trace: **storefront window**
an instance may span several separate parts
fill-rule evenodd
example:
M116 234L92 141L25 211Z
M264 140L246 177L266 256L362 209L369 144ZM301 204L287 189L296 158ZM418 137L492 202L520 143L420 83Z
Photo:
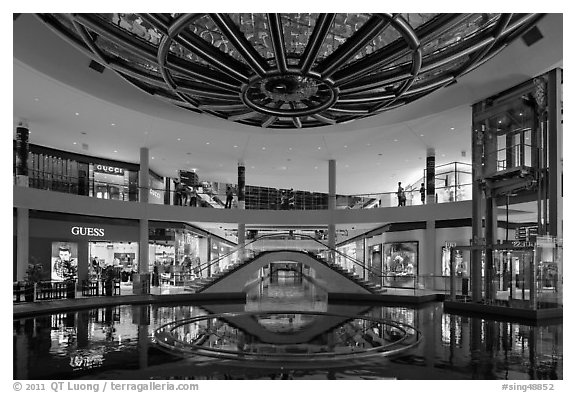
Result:
M138 266L138 242L119 242L97 241L93 241L89 243L89 253L90 263L88 269L88 278L95 279L101 278L102 270L108 266L113 266L117 278L124 282L131 282L133 273L137 272Z
M397 242L384 244L384 283L389 286L396 287L414 287L415 283L415 279L418 269L418 241L412 242Z

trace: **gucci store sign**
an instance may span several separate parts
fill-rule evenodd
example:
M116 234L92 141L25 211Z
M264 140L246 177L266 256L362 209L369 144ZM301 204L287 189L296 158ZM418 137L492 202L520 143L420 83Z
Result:
M111 166L104 165L100 164L96 164L95 166L94 164L94 171L97 172L111 174L120 175L124 175L124 169L122 168Z

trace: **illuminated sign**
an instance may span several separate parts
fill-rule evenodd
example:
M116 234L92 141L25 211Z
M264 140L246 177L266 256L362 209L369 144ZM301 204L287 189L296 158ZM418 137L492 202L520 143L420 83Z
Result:
M88 236L101 237L105 236L105 232L103 228L87 227L77 226L75 226L71 228L71 233L76 236Z
M103 173L119 175L124 175L124 170L125 169L112 166L109 166L100 164L96 164L95 166L94 164L94 171Z

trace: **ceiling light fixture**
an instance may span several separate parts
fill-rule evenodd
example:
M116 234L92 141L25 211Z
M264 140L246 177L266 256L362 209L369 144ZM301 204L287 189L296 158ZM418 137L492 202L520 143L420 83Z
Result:
M37 14L41 20L84 51L107 60L104 65L141 90L166 98L180 107L248 125L266 128L295 129L332 125L378 114L410 103L448 85L485 62L538 22L543 14L332 13L241 13L185 14L76 13L72 14Z

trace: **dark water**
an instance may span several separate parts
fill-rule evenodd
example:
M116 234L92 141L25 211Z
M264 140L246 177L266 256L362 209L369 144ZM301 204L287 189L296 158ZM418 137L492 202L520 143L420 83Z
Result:
M305 283L284 282L263 284L251 293L247 304L163 305L127 305L48 315L16 320L13 324L14 379L280 379L512 379L563 379L562 324L535 326L445 314L441 303L430 303L418 308L360 305L322 304L326 297ZM282 300L282 307L291 312L301 296L314 296L303 307L315 311L389 319L411 325L423 333L423 339L417 346L397 356L345 362L317 362L281 367L277 364L233 362L204 357L182 358L163 351L153 342L155 328L174 320L212 313L251 311L265 311L277 303L254 295L279 297L284 287L291 301ZM354 332L343 334L343 326L326 324L325 330L306 335L306 329L320 326L303 319L297 329L287 329L288 323L293 327L297 316L289 316L260 323L268 336L263 340L273 352L275 340L291 340L296 332L306 338L306 342L295 343L300 349L304 346L338 345L345 337L347 346L354 345L365 349L374 344ZM209 343L212 347L236 345L239 338L250 336L249 325L233 323L216 332ZM198 328L191 325L180 332L184 338L195 336Z

